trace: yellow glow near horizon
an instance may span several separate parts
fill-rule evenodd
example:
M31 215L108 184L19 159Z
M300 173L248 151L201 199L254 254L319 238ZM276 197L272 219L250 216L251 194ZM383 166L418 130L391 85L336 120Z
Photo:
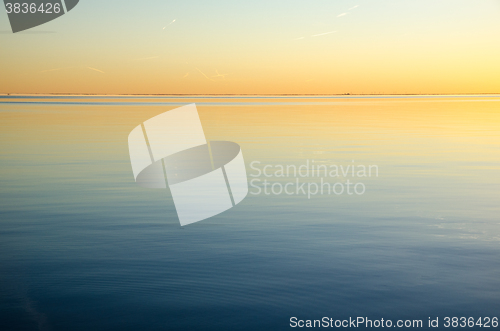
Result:
M500 93L500 45L497 41L500 33L500 6L497 1L487 0L480 2L442 0L408 1L320 1L313 3L257 2L252 5L218 1L209 4L193 1L173 5L158 1L131 3L110 1L105 4L96 0L87 0L63 17L27 32L11 34L6 14L1 12L0 93L80 93L103 94L417 94Z

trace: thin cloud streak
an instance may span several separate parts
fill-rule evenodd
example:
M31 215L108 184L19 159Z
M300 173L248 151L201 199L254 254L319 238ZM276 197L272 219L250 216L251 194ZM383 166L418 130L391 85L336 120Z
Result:
M196 67L195 68L196 70L201 73L204 77L213 82L215 82L214 80L210 78L199 69Z
M224 77L231 74L220 74L216 68L216 73L218 74L211 77L222 77L224 79L226 78Z
M347 15L347 13L343 13L341 14L340 14L336 17L341 17Z
M358 5L356 5L352 7L347 10L352 10L360 6Z
M96 71L102 73L106 73L102 71L95 68L89 67L87 67L88 69Z
M163 30L169 26L169 25L173 24L176 20L175 18L174 20L167 25L168 26L163 27Z

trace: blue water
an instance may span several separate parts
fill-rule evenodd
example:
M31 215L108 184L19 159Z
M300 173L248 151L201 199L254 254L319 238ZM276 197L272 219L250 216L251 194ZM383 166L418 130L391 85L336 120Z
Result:
M266 97L185 97L36 97L10 96L0 97L0 330L288 330L291 318L320 319L325 316L341 320L361 316L376 319L407 320L421 319L425 329L429 318L438 318L442 330L444 317L500 317L500 132L500 96L396 97L285 97L274 99ZM249 164L256 160L262 165L304 165L308 160L327 165L377 164L380 176L360 179L367 185L364 195L282 195L250 194L239 205L215 217L181 228L169 191L138 188L132 177L126 136L136 125L159 113L196 101L207 139L236 141L242 148L250 180L256 173ZM286 183L287 178L269 178L276 183Z

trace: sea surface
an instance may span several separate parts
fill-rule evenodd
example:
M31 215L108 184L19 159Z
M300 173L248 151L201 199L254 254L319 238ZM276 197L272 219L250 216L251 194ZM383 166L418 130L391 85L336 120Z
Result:
M429 319L439 319L439 330L444 330L445 317L500 317L500 95L463 95L459 96L15 96L0 96L0 330L290 330L290 317L305 320L327 317L338 320L361 317L374 320L422 320L425 330ZM181 228L169 189L150 189L138 187L133 178L127 143L128 134L136 126L159 113L196 102L206 139L232 141L241 145L249 181L253 180L248 196L232 209L203 221ZM297 181L312 187L326 183L346 188L342 194L296 190ZM305 173L320 165L339 170L339 176ZM279 168L302 169L301 174L280 175ZM357 170L373 166L371 176L358 176ZM357 185L358 192L347 194L347 180ZM288 183L291 194L278 191Z

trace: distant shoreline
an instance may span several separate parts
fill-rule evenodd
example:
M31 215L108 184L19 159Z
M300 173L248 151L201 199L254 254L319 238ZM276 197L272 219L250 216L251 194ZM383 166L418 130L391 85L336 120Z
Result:
M172 97L179 96L220 96L224 97L235 96L261 96L265 97L288 96L322 96L326 97L331 96L460 96L483 95L500 95L500 91L499 93L463 93L441 94L438 93L434 94L353 94L349 93L339 94L101 94L79 93L25 93L27 94L19 93L0 93L0 96L118 96L116 97L125 96L174 96Z

